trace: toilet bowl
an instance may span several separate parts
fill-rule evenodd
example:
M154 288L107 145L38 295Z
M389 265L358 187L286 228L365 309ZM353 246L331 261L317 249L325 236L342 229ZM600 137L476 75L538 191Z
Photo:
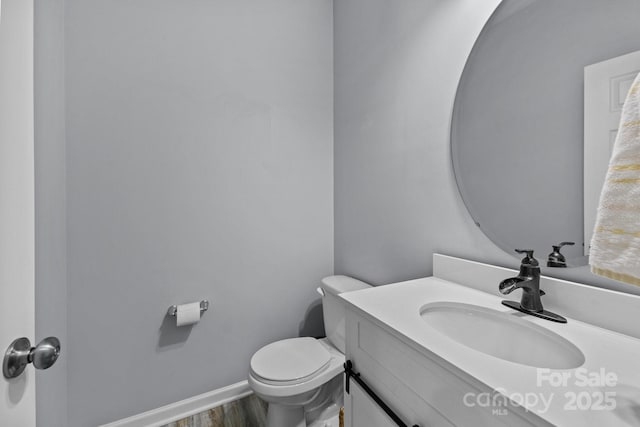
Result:
M311 425L323 425L322 417L334 417L342 404L344 351L345 306L338 294L368 288L368 284L346 276L330 276L322 280L322 285L318 290L322 296L325 330L328 338L318 339L309 337L293 338L274 342L263 347L254 354L251 360L248 381L251 388L257 395L268 403L267 427L305 427Z

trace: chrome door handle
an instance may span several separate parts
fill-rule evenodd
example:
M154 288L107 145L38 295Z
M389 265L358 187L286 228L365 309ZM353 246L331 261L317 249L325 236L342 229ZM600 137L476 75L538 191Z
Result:
M58 358L60 353L60 341L55 337L49 337L42 340L36 347L32 347L28 338L22 337L13 341L6 351L3 361L3 376L8 379L17 377L22 374L28 364L32 362L36 369L46 369L52 366Z

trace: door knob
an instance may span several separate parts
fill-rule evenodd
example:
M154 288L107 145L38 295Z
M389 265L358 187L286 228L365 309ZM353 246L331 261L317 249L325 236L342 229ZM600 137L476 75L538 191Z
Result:
M47 369L55 363L59 356L61 347L58 338L54 337L49 337L42 340L36 347L32 347L28 338L22 337L13 341L5 353L3 364L3 376L8 379L17 377L22 374L28 364L32 362L36 369Z
M55 363L60 353L60 341L55 337L49 337L42 340L35 348L31 350L31 361L36 369L47 369Z

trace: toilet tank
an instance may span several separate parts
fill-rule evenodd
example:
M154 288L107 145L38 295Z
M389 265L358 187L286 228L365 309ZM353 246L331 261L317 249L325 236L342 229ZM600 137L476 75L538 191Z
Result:
M327 337L333 346L337 348L340 352L345 353L345 331L346 303L337 295L343 293L368 288L372 285L347 276L337 275L323 278L321 287L323 296L322 301L325 331Z

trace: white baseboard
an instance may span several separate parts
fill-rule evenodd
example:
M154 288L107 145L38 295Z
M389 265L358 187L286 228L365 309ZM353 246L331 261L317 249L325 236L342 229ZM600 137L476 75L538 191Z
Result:
M252 394L246 380L222 388L152 410L107 424L100 427L158 427L205 411L242 398Z

